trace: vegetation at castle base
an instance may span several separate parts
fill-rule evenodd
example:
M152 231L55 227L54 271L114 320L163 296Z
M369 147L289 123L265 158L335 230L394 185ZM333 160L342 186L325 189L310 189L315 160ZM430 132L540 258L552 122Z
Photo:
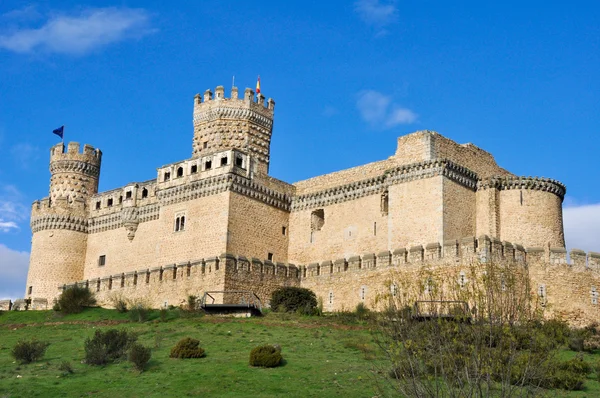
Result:
M66 314L73 314L82 312L84 308L90 307L95 305L96 301L92 292L86 287L81 287L76 285L66 289L62 292L54 306L54 310Z
M318 313L318 303L315 293L309 289L297 287L283 287L273 291L271 299L271 308L279 312L299 312L306 315L313 315Z
M81 313L63 316L50 311L6 312L0 320L0 397L41 396L93 396L102 397L125 396L217 396L236 397L241 396L264 397L282 396L299 397L369 397L399 396L389 383L382 383L382 377L390 371L390 363L373 339L370 321L362 321L353 313L335 313L320 317L301 316L294 313L271 313L261 318L239 319L210 317L186 318L178 316L178 310L168 310L163 322L157 310L151 310L147 323L131 322L126 314L100 308L89 308ZM134 332L138 337L138 343L153 350L141 374L132 362L122 360L105 366L91 366L82 362L85 356L85 340L94 336L96 330L106 331L115 328ZM21 366L9 355L12 348L19 340L35 338L47 340L49 344L44 360ZM275 368L256 368L248 365L249 353L255 346L279 342L285 350L285 364ZM169 359L171 348L180 340L188 336L199 337L208 355L200 360L181 361ZM582 391L544 390L551 396L582 398L600 396L600 384L593 371L586 376ZM573 352L567 349L567 342L557 354L562 364L580 355L587 364L593 366L600 361L600 351ZM544 334L562 333L558 327ZM567 330L565 342L570 338Z
M172 358L186 359L195 358L201 358L205 356L205 350L199 346L201 341L191 338L187 337L182 339L172 348L169 356Z
M408 397L537 396L552 390L586 390L595 367L600 366L600 361L589 361L582 353L566 359L560 354L573 345L573 338L582 338L575 351L582 351L587 347L589 352L599 354L589 342L598 332L596 325L580 330L571 330L562 320L545 320L538 297L532 293L527 273L516 267L489 262L456 275L445 275L437 280L426 268L417 279L400 281L393 291L401 294L381 296L380 303L386 303L386 309L375 318L377 323L375 337L379 346L389 359L389 369L381 369L382 380L397 391L399 395Z
M276 367L280 365L282 360L281 347L277 345L272 345L268 344L255 347L250 353L249 362L250 366L261 367L265 367L269 368Z

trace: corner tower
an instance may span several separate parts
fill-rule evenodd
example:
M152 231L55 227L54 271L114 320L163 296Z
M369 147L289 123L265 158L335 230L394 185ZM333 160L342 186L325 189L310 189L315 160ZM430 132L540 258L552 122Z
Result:
M64 144L60 143L52 148L50 154L50 169L51 175L49 196L33 203L31 215L32 245L25 298L46 298L50 304L59 293L59 286L83 279L83 269L87 244L88 212L88 200L91 195L97 193L102 155L101 151L86 144L80 154L80 144L73 142L68 144L66 153Z
M242 99L238 98L238 87L232 87L230 98L225 98L223 86L218 86L213 94L211 90L206 90L202 99L199 93L195 96L193 116L194 132L192 157L197 157L214 152L234 148L249 154L255 163L255 172L267 174L269 166L271 136L272 132L275 101L270 98L265 104L265 97L260 93L255 96L252 89L246 88Z

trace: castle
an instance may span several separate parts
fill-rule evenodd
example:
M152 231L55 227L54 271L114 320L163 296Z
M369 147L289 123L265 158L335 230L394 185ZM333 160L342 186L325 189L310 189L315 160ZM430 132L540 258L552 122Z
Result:
M32 247L25 296L33 300L33 308L48 308L64 287L77 283L87 285L104 305L109 305L111 295L145 299L154 306L179 305L189 295L199 295L206 291L252 290L266 303L272 291L279 286L302 286L314 290L329 311L353 308L358 302L369 302L379 293L389 291L391 278L422 266L459 268L467 258L485 259L492 257L521 264L528 268L536 291L558 313L581 322L599 318L600 254L573 250L567 262L561 209L566 187L554 179L517 176L498 166L491 154L471 144L458 144L432 131L420 131L398 138L395 154L384 160L290 184L268 176L275 102L247 88L241 99L235 86L228 99L222 86L194 97L192 158L157 168L157 178L98 193L102 154L99 149L76 143L58 144L50 150L50 196L33 203L31 215Z

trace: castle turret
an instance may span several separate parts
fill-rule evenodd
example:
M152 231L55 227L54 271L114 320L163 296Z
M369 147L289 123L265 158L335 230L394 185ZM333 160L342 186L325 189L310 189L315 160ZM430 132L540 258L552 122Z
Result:
M68 144L66 152L63 142L55 146L50 151L50 169L51 175L49 196L33 203L31 215L32 245L26 292L26 298L47 298L49 303L60 293L59 286L83 279L83 270L87 241L88 200L91 195L97 194L102 152L86 144L80 154L80 144L73 142Z
M225 98L223 86L218 86L213 96L212 90L206 90L203 96L196 95L194 101L193 121L194 125L193 152L192 156L197 157L214 152L235 148L248 153L255 164L255 171L261 173L268 173L270 153L270 146L273 123L273 118L275 103L271 98L265 104L265 97L259 93L256 97L250 87L245 90L243 98L238 99L238 89L233 86L230 98Z

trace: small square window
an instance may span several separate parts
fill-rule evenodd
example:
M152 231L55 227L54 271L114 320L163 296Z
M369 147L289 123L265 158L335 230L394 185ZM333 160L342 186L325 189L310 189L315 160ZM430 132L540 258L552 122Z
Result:
M30 286L29 285L28 291L28 295L31 295L32 293L32 288L34 287Z
M269 261L273 261L273 253L268 253L268 259Z
M100 255L98 259L98 266L104 266L106 263L106 255Z
M205 164L205 170L210 170L212 166L212 161L206 161Z
M99 210L101 207L101 203L102 202L98 201L96 203L96 210Z
M165 182L170 180L170 172L165 172L164 175L164 180Z
M126 194L126 199L131 199L132 197L132 191L127 191Z
M286 226L282 226L282 235L284 235L285 237L287 230Z
M239 156L237 156L235 162L236 166L241 168L242 166L243 168L243 158Z
M194 174L197 173L197 165L192 165L191 168L190 172L192 173L190 174Z
M228 163L228 158L226 157L222 157L221 160L221 166L226 166Z
M203 149L207 149L208 145L208 142L206 141L204 142L203 143Z
M107 205L109 207L111 207L113 204L113 200L111 197L109 200L108 198Z

